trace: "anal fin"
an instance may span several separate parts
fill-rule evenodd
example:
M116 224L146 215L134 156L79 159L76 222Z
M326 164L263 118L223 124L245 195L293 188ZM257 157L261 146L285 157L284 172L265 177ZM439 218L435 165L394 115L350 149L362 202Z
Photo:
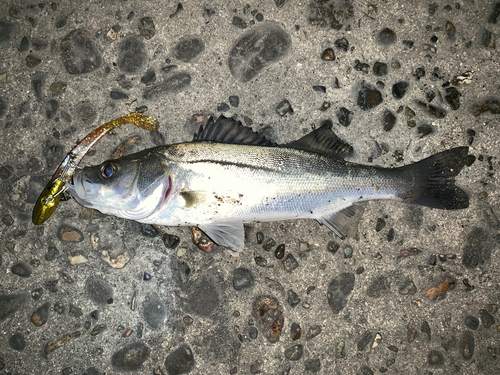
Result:
M316 220L326 226L342 239L349 237L357 238L358 226L360 220L364 211L364 204L358 204L352 205L323 217Z
M236 252L243 250L245 245L244 236L245 238L243 223L241 222L216 222L197 226L209 237L217 244Z

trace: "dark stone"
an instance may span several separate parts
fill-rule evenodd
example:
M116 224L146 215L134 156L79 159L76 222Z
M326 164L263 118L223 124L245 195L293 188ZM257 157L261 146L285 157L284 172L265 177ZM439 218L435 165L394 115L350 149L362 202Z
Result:
M59 104L57 100L52 99L50 100L49 100L46 106L46 118L49 120L53 119L59 107Z
M466 317L464 321L465 324L469 329L476 330L479 328L479 319L473 316L469 316L471 315L467 316Z
M62 16L58 16L55 21L54 26L57 29L64 28L62 27L66 26L68 19L65 15L60 15Z
M337 242L333 241L329 241L327 245L327 250L332 253L334 254L335 253L339 250L340 246Z
M69 307L68 315L76 318L81 317L83 314L83 310L80 308L72 304L70 304L70 309Z
M233 16L232 24L237 27L241 29L246 29L248 26L246 22L241 18L236 16Z
M42 98L42 88L44 84L46 77L45 73L40 72L36 72L31 78L31 81L32 87L35 93L36 98L40 101Z
M337 39L335 42L335 46L339 49L344 51L347 52L349 48L349 43L347 39L345 38L340 38L342 39Z
M229 96L229 102L232 107L238 107L239 105L239 97L237 96Z
M357 273L355 274L359 274L358 275L363 273L365 270L366 269L362 266L361 266L357 268L355 272Z
M487 240L488 236L485 230L481 228L476 227L467 235L466 241L463 248L463 258L462 262L466 268L470 269L486 263L490 261L492 249L491 244Z
M23 335L20 333L16 333L9 337L9 338L8 342L11 348L17 351L23 351L26 346L26 342Z
M448 21L447 20L445 27L446 32L448 39L453 40L454 40L456 34L456 30L455 26L452 22Z
M369 68L369 64L365 63L362 63L360 60L356 59L355 62L354 69L357 71L362 71L366 73L368 73L370 66Z
M337 112L336 114L339 122L342 126L347 127L351 124L353 117L354 112L351 111L344 107L341 107Z
M322 60L327 61L334 61L335 59L335 54L333 49L332 48L328 48L324 50L321 56Z
M281 244L276 248L275 253L275 257L278 259L283 259L285 252L285 244Z
M398 289L399 293L403 295L413 295L416 293L417 289L414 283L411 279L407 278L401 282L401 283Z
M145 74L141 77L141 83L146 84L144 85L149 86L156 81L156 75L154 69L148 69Z
M77 106L75 110L77 118L84 124L88 125L94 122L97 116L97 114L95 110L90 103L82 102L77 105Z
M348 259L352 258L353 254L353 248L351 246L347 245L344 249L344 259Z
M249 270L245 268L241 267L236 269L233 272L233 278L232 282L234 290L240 291L244 289L252 288L255 284L254 277L250 270Z
M278 341L283 327L284 317L282 310L276 298L264 295L256 298L254 301L252 309L252 315L259 325L263 334L269 342L273 343Z
M378 36L378 40L380 44L385 45L390 45L395 43L397 39L396 35L394 31L388 28L384 28L379 32Z
M403 40L403 44L407 46L409 49L413 48L414 42L410 40Z
M186 308L192 313L197 315L206 317L212 315L220 306L220 294L214 281L207 278L202 278L188 288L188 297L186 301Z
M258 332L257 328L254 327L254 326L250 326L252 327L249 327L248 331L250 338L255 339L258 337Z
M141 342L137 342L124 347L119 350L112 355L111 360L112 365L120 370L127 371L136 371L140 369L142 364L149 358L150 354L150 350L148 346Z
M319 358L312 358L304 361L304 366L305 370L314 373L318 373L321 369L321 363Z
M428 114L435 118L440 119L446 117L447 112L443 109L420 101L415 102L422 108L425 109Z
M404 81L401 81L393 85L392 90L393 97L399 100L400 99L402 99L406 93L409 87L409 83Z
M264 69L283 58L289 50L291 45L291 40L286 31L276 24L264 22L254 27L239 38L229 54L228 64L232 75L236 78L243 82L247 82L253 79Z
M276 108L276 112L281 116L284 116L289 113L289 114L293 114L294 113L292 107L290 103L287 99L284 99L278 104Z
M428 11L429 15L434 16L436 12L439 7L437 3L435 2L428 5Z
M258 359L250 365L250 374L256 374L261 373L262 368L263 364L262 360Z
M143 280L146 281L150 281L152 277L149 273L145 272L143 274Z
M183 9L183 5L180 3L178 3L175 12L169 15L169 18L173 18L180 13Z
M220 103L219 105L218 103L217 110L219 112L225 112L229 110L230 108L228 104L224 103Z
M164 80L164 81L152 86L144 91L143 96L144 99L151 99L159 96L176 93L186 88L190 85L191 81L191 76L186 73L182 72L171 76Z
M22 38L20 45L18 49L19 52L24 52L29 50L29 41L27 37L26 36Z
M18 29L18 26L14 23L9 22L0 20L0 43L2 43L10 40L12 34L16 33Z
M396 118L394 114L389 110L385 110L383 114L382 122L384 131L389 131L393 129L396 123ZM377 229L379 225L379 220L383 220L379 218L377 222L377 224L376 231L379 232L383 227L377 230ZM385 220L383 225L385 226Z
M413 74L417 81L424 77L425 75L425 68L423 67L418 67Z
M481 42L484 47L488 48L495 49L496 45L495 35L493 33L486 29L485 28L481 36Z
M139 28L139 34L149 40L150 39L155 35L155 26L152 18L150 17L145 17L141 19L140 18Z
M258 256L254 258L256 264L261 267L266 267L267 265L267 260L264 258L260 256Z
M95 46L89 34L84 29L78 29L70 32L61 42L61 55L63 63L69 74L79 74L88 73L100 68L102 61L101 55Z
M291 327L291 337L293 341L299 340L301 336L302 330L299 324L294 322L292 322Z
M350 273L343 273L332 280L329 284L327 294L328 303L334 314L339 314L343 310L347 303L348 297L352 291L354 287L355 278L354 274Z
M358 341L357 346L358 351L364 351L365 349L370 343L373 340L374 336L370 331L366 331L360 340Z
M313 86L313 90L317 92L326 93L326 87L324 86Z
M377 62L374 63L373 68L373 73L377 76L383 76L387 74L388 72L388 67L385 63L377 61Z
M107 304L109 299L112 299L113 295L113 291L111 285L102 279L94 276L88 278L86 282L86 291L90 299L96 303L101 304Z
M465 360L469 360L472 358L474 351L475 346L473 334L469 331L464 331L462 335L462 338L459 345L460 349L460 352L462 356Z
M431 330L429 324L425 319L422 323L421 330L421 332L426 334L428 338L429 342L431 339Z
M19 262L14 264L11 268L11 272L14 274L23 278L26 278L30 276L32 272L31 269L27 263L23 262Z
M65 307L60 302L56 302L54 305L54 311L55 311L60 315L62 315L65 311Z
M154 330L159 329L162 325L167 312L167 307L164 301L155 295L150 296L150 301L145 304L143 312L146 323Z
M460 99L461 95L459 91L454 87L448 87L450 88L446 88L445 92L446 92L445 98L447 102L453 110L456 110L460 108Z
M50 304L50 302L47 302L42 305L32 314L31 319L31 320L35 326L40 326L44 325L47 321L49 316Z
M338 79L339 78L335 77L333 82L333 86L335 89L339 89L340 88L340 84Z
M136 73L147 63L148 56L145 44L139 37L135 36L131 36L126 39L119 45L119 49L117 62L117 66L123 71L127 73Z
M420 139L421 138L430 134L433 132L433 128L431 125L425 124L424 125L418 126L417 129L417 133L421 135Z
M394 240L395 234L394 228L390 228L387 234L387 238L388 242L392 242Z
M489 328L494 324L495 324L495 319L487 310L483 309L482 309L479 311L482 324L483 324L484 328L488 329Z
M488 19L488 22L494 24L496 24L497 23L499 18L500 18L500 2L499 2L495 4L493 10Z
M263 17L262 13L257 13L255 16L255 17L258 22L262 22L264 19L264 15Z
M119 91L114 90L110 92L110 95L111 99L116 100L128 99L129 97L126 93Z
M176 59L180 60L184 62L189 62L191 61L204 51L205 45L203 41L199 37L191 36L186 36L181 39L176 45L173 53Z
M16 312L26 303L28 299L27 295L21 294L14 295L0 295L0 323L6 319L11 316Z
M287 272L291 272L296 269L299 265L297 261L293 255L289 253L283 261L283 264L285 269Z
M322 331L321 327L318 325L310 327L306 336L306 340L310 340L320 334Z
M292 290L290 288L287 293L287 301L289 305L293 308L297 306L301 301L299 295Z
M302 345L298 344L297 344L285 350L284 354L287 359L289 360L296 361L301 359L303 355L303 349Z
M431 350L428 355L428 365L435 368L442 367L444 363L444 358L443 354L439 351L435 350Z
M367 84L368 83L363 82L360 90L358 93L357 103L360 108L364 110L369 110L374 108L379 105L383 101L381 92L371 85Z
M174 351L169 354L166 358L165 363L165 367L168 375L176 375L185 374L189 372L193 369L195 362L193 353L191 349L188 345L182 345Z
M373 280L372 280L370 284L367 288L367 295L370 297L375 298L379 298L384 295L388 293L390 290L390 284L386 277L382 275L377 277Z

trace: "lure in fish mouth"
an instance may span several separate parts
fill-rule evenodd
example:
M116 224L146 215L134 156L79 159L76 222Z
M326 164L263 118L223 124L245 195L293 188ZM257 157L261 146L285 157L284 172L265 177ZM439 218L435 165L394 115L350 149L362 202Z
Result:
M340 139L325 125L296 141L283 145L273 143L233 119L222 116L215 121L211 119L190 142L157 147L118 159L107 161L97 166L84 168L75 172L68 190L80 204L113 215L145 223L172 226L198 226L218 244L237 252L244 248L244 223L306 218L315 219L329 228L341 238L356 231L358 213L362 209L358 202L377 199L387 199L447 210L468 208L469 202L467 194L455 184L455 178L466 164L468 147L460 147L441 152L416 163L397 168L385 168L352 163L344 160L352 151L351 147Z

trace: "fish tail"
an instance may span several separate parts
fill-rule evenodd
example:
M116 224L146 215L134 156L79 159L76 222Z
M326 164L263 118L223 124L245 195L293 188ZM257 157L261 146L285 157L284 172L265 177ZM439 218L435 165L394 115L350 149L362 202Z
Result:
M469 207L469 199L465 191L455 185L455 181L454 177L458 175L467 162L468 147L457 147L434 155L413 164L401 167L412 175L413 179L413 185L411 189L400 196L406 203L412 203L433 208L450 210L463 209Z

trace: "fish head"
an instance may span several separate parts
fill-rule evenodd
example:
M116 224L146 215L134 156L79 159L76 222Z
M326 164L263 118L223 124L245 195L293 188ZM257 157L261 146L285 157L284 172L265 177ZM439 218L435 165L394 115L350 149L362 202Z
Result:
M96 209L104 213L135 220L140 220L146 218L162 206L170 196L172 182L170 169L165 158L158 154L148 150L117 159L108 160L98 165L77 170L73 176L73 183L68 185L68 190L77 201L83 206Z

